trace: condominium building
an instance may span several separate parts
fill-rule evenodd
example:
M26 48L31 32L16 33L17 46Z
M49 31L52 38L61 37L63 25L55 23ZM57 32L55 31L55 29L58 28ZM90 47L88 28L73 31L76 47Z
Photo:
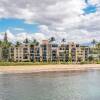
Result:
M40 48L41 54L40 52L41 57L41 61L45 61L43 62L48 61L50 60L50 50L49 52L50 48L49 41L47 40L43 40L41 46L40 45L41 50Z
M85 55L84 53L85 59L85 61L87 61L90 53L90 47L86 46L81 46L81 49L84 51Z
M10 60L15 61L29 61L30 59L31 58L27 55L29 55L29 51L30 49L29 45L19 44L21 45L16 46L18 45L14 45L10 47Z
M41 62L59 61L63 61L67 62L69 61L74 62L78 62L85 61L88 55L87 49L82 47L78 44L73 43L63 44L58 45L57 43L53 42L50 43L48 40L43 40L41 44L39 45L34 45L27 43L22 44L18 45L14 45L10 47L9 51L10 53L10 60L15 61L29 61L38 62L43 61Z
M11 61L22 62L20 61L28 62L26 61L39 62L57 62L55 61L64 62L79 62L86 61L88 57L89 53L89 48L84 46L80 46L80 45L73 42L67 43L62 42L59 44L55 41L43 40L42 43L37 45L33 43L29 43L28 39L24 39L26 40L22 43L18 43L14 45L14 44L12 45L8 48L1 48L0 46L0 60L5 59L6 61L10 60ZM4 41L4 42L8 42L7 38L7 34L5 32Z
M62 42L58 49L58 60L61 61L68 61L68 60L69 54L68 56L69 52L68 54L69 50L70 49L68 49L66 44L62 44Z
M82 49L80 45L78 44L76 44L73 42L69 43L68 43L66 47L67 52L66 50L67 54L66 57L67 55L67 61L70 60L68 61L77 62L85 61L85 49Z
M15 45L11 46L9 50L10 50L10 60L15 61L26 61L24 62L29 61L40 61L40 47L38 46L28 44L24 43L26 44Z

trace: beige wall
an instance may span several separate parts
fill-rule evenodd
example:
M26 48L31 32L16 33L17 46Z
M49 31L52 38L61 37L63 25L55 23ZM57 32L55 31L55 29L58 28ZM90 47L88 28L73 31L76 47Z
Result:
M11 59L11 54L15 54L14 55L14 56L13 60L16 61L30 61L30 55L29 57L30 53L30 46L29 45L25 46L26 45L21 45L17 47L15 46L12 47L13 49L14 47L14 52L13 53L11 52L11 48L10 49L10 57ZM25 59L24 60L24 55L29 55L27 57L29 58ZM24 50L22 49L27 48L26 52L27 51L28 52L24 53Z
M13 52L14 57L13 60L16 61L30 61L31 56L30 55L30 45L28 44L27 46L24 44L21 45L17 47L15 46L11 47L14 48L14 54ZM85 62L85 51L83 48L82 50L80 46L78 47L77 48L75 43L69 43L68 46L69 44L69 48L68 53L69 51L69 56L71 56L71 52L72 54L71 49L74 48L76 49L74 53L75 53L75 57L72 57L76 60L74 61L78 61L78 58L81 58L83 62L84 60ZM52 61L52 59L51 55L52 49L55 49L57 57L59 57L59 53L61 52L64 53L65 51L65 49L60 50L59 48L60 46L61 48L64 48L62 45L62 47L61 46L61 45L58 47L57 48L52 48L50 45L50 43L49 45L47 41L43 41L43 45L44 43L47 47L47 52L46 50L47 54L47 61L50 57ZM42 61L43 56L42 58L43 50L41 46L34 46L35 53L34 53L36 56L36 49L39 48L40 50L40 55ZM27 52L25 54L23 50L25 48L26 48L27 48ZM29 55L27 57L29 58L25 59L24 60L24 55ZM10 58L13 58L11 56L12 52L10 50ZM35 56L34 57L35 59Z

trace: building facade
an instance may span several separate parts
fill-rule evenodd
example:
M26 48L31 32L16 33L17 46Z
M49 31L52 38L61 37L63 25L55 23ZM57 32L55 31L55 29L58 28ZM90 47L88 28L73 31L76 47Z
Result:
M1 60L8 61L25 62L30 62L28 61L35 62L82 62L87 61L87 58L88 60L90 50L89 47L84 46L80 46L79 44L73 42L67 43L63 40L64 41L59 44L55 41L56 40L52 38L51 40L43 40L41 44L36 43L36 39L34 42L35 43L30 43L26 37L25 41L22 43L16 43L15 45L13 44L9 46L9 43L7 37L7 33L5 33L4 38L4 46L1 46L0 49L0 62Z
M39 45L33 45L28 43L24 43L19 45L13 45L9 48L10 56L10 60L13 61L19 61L17 62L24 61L40 62L52 62L50 61L54 62L58 61L65 62L69 62L67 61L74 62L80 62L85 61L88 56L88 49L82 47L78 44L76 44L72 42L72 43L65 44L61 43L59 46L58 44L54 42L50 42L47 40L43 40L41 44Z
M19 44L21 45L16 45L18 46L14 45L9 48L10 54L10 60L13 61L20 61L18 62L22 61L26 61L24 62L31 61L40 61L40 47L38 46L27 44Z

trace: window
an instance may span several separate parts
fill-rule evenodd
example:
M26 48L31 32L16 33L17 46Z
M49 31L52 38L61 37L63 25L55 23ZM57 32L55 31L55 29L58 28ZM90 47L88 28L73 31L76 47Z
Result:
M58 47L58 45L56 44L52 44L52 47Z
M11 52L14 52L14 48L11 48Z
M79 47L79 44L77 44L76 47Z
M28 56L27 55L23 55L25 56L22 58L27 59L28 59Z
M23 52L25 53L28 53L28 48L23 48Z

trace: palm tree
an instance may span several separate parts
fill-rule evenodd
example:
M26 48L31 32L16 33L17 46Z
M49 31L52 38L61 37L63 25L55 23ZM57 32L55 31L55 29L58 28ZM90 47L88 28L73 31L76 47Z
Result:
M19 46L21 44L18 40L16 43L16 46Z
M62 42L65 43L66 41L65 37L64 39L63 37Z
M93 39L91 43L93 46L94 48L96 43L97 43L95 39Z
M0 46L2 46L2 41L0 39Z
M40 45L39 44L38 40L36 43L36 46Z
M51 42L55 41L55 37L51 37L49 40L49 42Z
M94 54L95 50L95 47L96 43L97 43L95 39L93 39L91 43L93 46L93 50L92 50Z
M23 42L23 43L28 44L30 42L28 38L26 38Z
M35 39L31 42L31 46L32 45L38 46L39 44L39 42Z

